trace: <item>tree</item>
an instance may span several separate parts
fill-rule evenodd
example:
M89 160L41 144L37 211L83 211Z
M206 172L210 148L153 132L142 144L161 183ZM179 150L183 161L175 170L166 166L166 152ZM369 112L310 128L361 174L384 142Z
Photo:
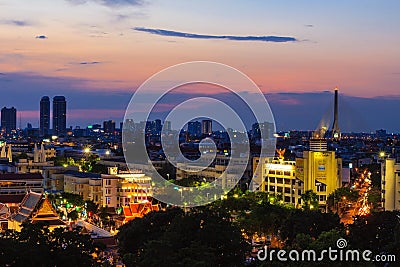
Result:
M312 190L308 190L301 194L302 206L303 209L306 210L318 209L319 204L318 195L314 192Z
M316 239L323 232L329 231L333 229L340 231L343 231L343 224L340 223L340 219L337 214L329 213L323 213L318 210L305 210L293 209L285 219L280 227L281 238L285 241L287 245L291 245L295 239L296 235L301 233L310 235L312 238Z
M62 198L66 200L66 202L75 206L79 206L79 207L83 206L85 202L84 201L82 196L78 194L74 194L65 192L64 191L61 195Z
M91 254L97 249L89 235L84 235L80 234L80 229L76 229L72 231L63 228L59 228L49 231L46 223L40 222L34 224L28 223L24 224L21 232L6 231L0 238L0 265L3 266L88 266L94 266L96 263Z
M396 211L386 211L384 212L373 213L368 216L357 217L354 223L349 226L350 234L350 242L353 247L364 250L367 249L373 251L375 255L383 252L386 254L392 254L396 255L396 258L400 258L400 212Z
M164 212L151 213L140 219L136 219L121 228L118 237L120 244L120 251L124 254L123 258L128 266L205 266L241 266L244 261L245 254L249 249L242 236L239 228L234 226L230 223L229 219L217 213L209 207L195 208L186 213L179 209L169 209Z

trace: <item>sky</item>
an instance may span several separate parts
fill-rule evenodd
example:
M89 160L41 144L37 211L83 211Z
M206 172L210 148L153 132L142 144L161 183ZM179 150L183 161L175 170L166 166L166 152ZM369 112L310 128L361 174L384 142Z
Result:
M333 88L339 86L343 108L341 112L343 128L354 131L368 131L383 128L400 133L400 119L398 115L400 100L400 34L399 0L377 0L301 1L290 0L270 1L153 0L37 0L34 4L28 0L10 1L0 0L0 106L13 106L17 108L22 128L29 122L37 128L39 103L41 96L65 95L68 102L67 124L72 126L99 123L107 119L121 121L130 98L137 88L152 75L175 64L197 60L219 62L233 67L249 76L265 94L274 114L278 129L283 130L298 129L313 130L331 106Z

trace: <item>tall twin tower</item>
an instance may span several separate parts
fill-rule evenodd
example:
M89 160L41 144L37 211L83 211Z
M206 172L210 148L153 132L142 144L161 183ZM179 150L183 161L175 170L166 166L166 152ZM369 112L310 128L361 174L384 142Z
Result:
M56 136L66 136L66 100L64 96L55 96L53 99L53 115L52 134ZM43 136L50 134L50 98L47 96L42 96L40 103L40 135Z

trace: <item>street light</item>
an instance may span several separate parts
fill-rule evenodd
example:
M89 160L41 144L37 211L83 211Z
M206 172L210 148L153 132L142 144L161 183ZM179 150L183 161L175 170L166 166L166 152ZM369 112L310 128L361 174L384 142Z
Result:
M91 148L88 147L84 148L84 153L90 153L90 149Z

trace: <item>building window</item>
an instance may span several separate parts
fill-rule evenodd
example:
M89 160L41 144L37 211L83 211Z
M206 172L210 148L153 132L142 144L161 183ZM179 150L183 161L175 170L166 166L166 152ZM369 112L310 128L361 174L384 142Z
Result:
M275 192L275 186L270 186L269 189L270 192Z

